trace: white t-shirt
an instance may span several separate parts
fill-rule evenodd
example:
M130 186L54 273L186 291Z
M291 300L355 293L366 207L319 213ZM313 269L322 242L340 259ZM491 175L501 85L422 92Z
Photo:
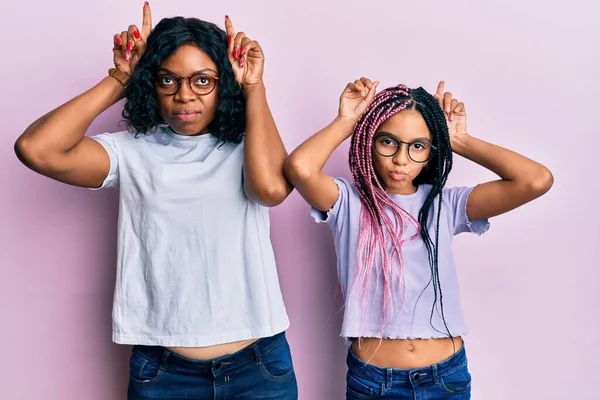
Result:
M386 282L379 250L375 249L374 266L368 267L359 262L357 251L361 232L361 219L362 201L356 188L350 180L334 179L340 192L337 201L326 214L312 207L311 213L317 222L325 222L330 226L336 251L338 277L345 302L341 335L348 338L367 337L398 339L427 339L448 337L448 332L454 337L468 334L460 300L459 284L452 245L454 236L468 232L482 236L490 227L489 219L469 220L467 213L467 201L474 187L464 186L442 189L442 201L439 217L439 231L437 228L439 197L435 197L428 220L428 230L433 242L438 234L438 274L443 306L432 276L428 251L417 227L404 216L403 232L396 225L398 238L404 241L401 248L401 264L392 256L390 243L386 232L384 242L390 264L389 282L386 290ZM388 194L391 199L417 222L419 213L432 189L431 184L420 184L414 194ZM394 222L392 210L387 206L384 210Z
M126 344L197 347L271 336L286 330L289 322L281 294L271 241L268 209L250 200L244 192L242 171L244 157L243 144L224 143L210 134L198 136L180 136L165 128L159 128L154 134L137 136L128 132L100 134L92 137L106 149L110 157L110 171L101 188L114 187L120 190L118 231L117 272L113 306L113 342Z

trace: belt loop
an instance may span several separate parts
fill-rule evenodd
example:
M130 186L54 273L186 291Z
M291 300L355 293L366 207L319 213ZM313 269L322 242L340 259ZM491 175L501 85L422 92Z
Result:
M167 365L169 357L170 357L171 353L172 352L165 348L164 349L162 357L160 364L160 369L164 371L167 369Z
M260 350L257 345L259 343L257 342L250 346L252 349L254 353L256 360L256 364L258 365L262 364Z
M432 367L432 377L435 385L436 383L436 386L439 382L438 370L438 366L437 364L433 364Z
M391 390L392 389L393 375L393 369L391 368L387 368L386 387L387 390Z

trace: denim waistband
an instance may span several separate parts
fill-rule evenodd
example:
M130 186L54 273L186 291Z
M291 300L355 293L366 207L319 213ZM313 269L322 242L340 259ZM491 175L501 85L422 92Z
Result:
M429 366L420 368L408 369L380 368L364 362L356 356L350 347L348 352L347 361L349 370L356 374L377 382L391 384L392 382L405 383L409 382L414 385L429 383L433 383L437 384L440 378L452 373L458 369L463 368L467 362L466 352L463 344L460 350L445 360Z
M261 355L268 353L287 342L285 331L273 336L260 339L248 346L234 353L207 360L200 360L188 358L173 352L165 347L159 346L151 346L135 345L132 351L137 352L155 361L164 367L171 366L187 369L192 369L200 372L204 370L222 373L233 369L249 362L260 361Z

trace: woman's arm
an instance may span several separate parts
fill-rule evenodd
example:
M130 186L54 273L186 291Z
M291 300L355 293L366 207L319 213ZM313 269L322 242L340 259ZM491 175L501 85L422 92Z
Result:
M94 140L84 136L94 119L111 106L123 98L125 91L122 82L109 75L92 88L43 116L30 125L17 140L14 147L18 158L30 169L56 180L73 185L95 188L100 186L110 171L110 159L105 149ZM115 68L125 74L125 79L130 76L135 64L145 49L145 41L150 33L152 24L150 8L146 3L143 8L143 26L141 34L133 24L128 30L114 36L113 57Z
M250 39L242 32L235 32L231 19L225 16L225 25L228 38L228 54L237 81L240 85L245 97L246 115L246 133L244 141L244 165L243 169L244 187L247 196L254 201L265 206L271 207L279 204L284 201L293 189L287 180L283 172L283 165L287 156L286 149L281 138L267 102L265 85L263 81L264 55L259 43Z
M15 151L21 162L29 168L45 176L71 185L94 188L100 186L108 174L110 167L110 160L107 152L98 142L84 136L92 121L106 109L123 97L125 88L113 77L107 77L94 87L38 119L28 127L15 143Z
M280 136L266 99L266 90L263 82L245 89L246 105L246 133L244 147L244 184L247 195L255 201L269 207L275 206L283 202L294 188L288 182L283 171L283 166L288 154Z

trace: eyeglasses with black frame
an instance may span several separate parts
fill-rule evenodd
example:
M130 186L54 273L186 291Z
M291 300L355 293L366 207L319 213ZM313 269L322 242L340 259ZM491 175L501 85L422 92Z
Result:
M420 163L424 163L430 160L433 156L437 148L430 143L429 141L421 139L409 142L404 142L389 133L381 133L374 136L373 141L373 147L378 154L384 157L394 157L401 149L403 144L407 145L408 156L413 162Z

